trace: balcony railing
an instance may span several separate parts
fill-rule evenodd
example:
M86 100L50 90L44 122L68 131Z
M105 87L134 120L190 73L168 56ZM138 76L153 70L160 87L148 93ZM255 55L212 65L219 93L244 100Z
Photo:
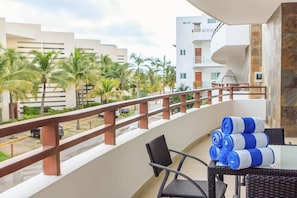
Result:
M39 161L43 160L43 171L44 175L55 175L57 176L61 174L61 167L60 152L70 148L78 144L100 135L104 134L104 143L110 145L116 145L116 129L138 122L139 129L147 129L149 126L149 118L158 114L162 114L162 118L169 120L173 110L178 108L180 113L186 113L190 106L194 108L199 108L204 100L208 105L225 100L232 100L234 95L258 95L266 99L266 87L260 86L252 86L244 87L250 91L241 93L233 90L243 88L243 87L234 87L223 87L207 89L201 89L149 97L142 98L93 107L52 116L47 116L0 126L0 138L17 134L38 127L42 127L42 147L7 160L0 163L0 177L5 176ZM58 131L58 124L63 122L74 121L99 114L104 112L104 124L60 141ZM127 107L135 104L139 108L135 114L123 119L116 119L115 112L118 108ZM161 108L149 109L149 102L152 102L161 100ZM179 102L171 103L175 97L179 97ZM188 97L190 95L193 97Z

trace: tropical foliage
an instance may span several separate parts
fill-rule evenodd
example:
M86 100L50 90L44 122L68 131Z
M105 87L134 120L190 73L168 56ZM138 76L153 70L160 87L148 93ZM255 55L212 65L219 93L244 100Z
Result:
M14 121L15 117L16 117L15 113L15 109L17 101L27 99L27 95L33 89L33 85L36 75L36 73L28 68L28 62L20 53L13 49L7 48L9 49L2 49L2 53L0 57L0 94L7 90L9 93L9 102L10 100L9 106L10 118Z
M96 55L77 48L67 57L55 51L41 52L35 50L24 56L14 49L9 49L1 48L0 55L0 94L5 92L9 93L10 101L10 116L13 121L15 118L15 111L18 102L27 100L29 96L34 98L40 102L40 116L44 115L46 109L45 102L48 87L54 87L66 90L73 86L75 90L75 100L77 108L83 108L89 106L88 101L96 97L102 105L110 102L139 97L164 93L166 88L172 91L175 84L175 70L165 56L161 59L153 58L144 58L140 55L133 53L130 58L131 64L128 63L122 64L115 62L107 55Z

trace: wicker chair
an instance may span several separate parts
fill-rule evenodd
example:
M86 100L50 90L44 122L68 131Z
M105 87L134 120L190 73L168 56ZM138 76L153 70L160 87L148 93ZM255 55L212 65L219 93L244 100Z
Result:
M296 198L297 196L297 177L279 176L273 175L253 175L248 174L246 177L246 198Z
M164 135L162 135L146 143L146 148L151 162L149 163L153 168L154 173L156 177L160 176L160 172L165 171L162 182L159 188L159 191L157 197L188 197L203 198L208 197L208 181L200 180L194 180L187 175L181 172L182 165L184 164L186 158L190 158L195 160L200 163L201 163L207 167L207 164L198 158L181 152L170 149L168 149L165 139ZM226 184L221 181L216 181L216 197L220 198L224 196L227 186ZM174 169L169 167L172 163L170 152L176 153L176 154L181 156L177 169ZM168 180L170 173L175 177L170 181ZM196 170L199 171L199 169Z
M283 145L285 144L284 135L284 128L265 128L264 133L266 133L268 135L269 139L269 144L272 145Z
M265 128L263 132L267 134L269 140L269 144L272 145L283 145L285 144L284 133L284 128ZM245 183L246 179L244 175L242 179L241 180L241 176L236 176L236 182L238 182L239 188L237 190L239 194L240 192L240 186L244 186L246 185Z

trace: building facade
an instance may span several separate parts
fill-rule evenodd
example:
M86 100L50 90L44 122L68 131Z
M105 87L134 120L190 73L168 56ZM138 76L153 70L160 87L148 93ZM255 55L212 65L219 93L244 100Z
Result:
M200 15L202 16L182 17L177 17L176 20L176 88L180 87L182 84L192 89L195 88L204 88L211 87L211 82L215 81L224 68L223 64L216 63L211 60L210 46L210 42L215 28L219 25L219 21L216 20L206 15Z
M114 62L123 63L127 63L128 61L127 49L119 48L115 45L101 44L100 40L76 39L73 32L59 32L43 31L40 24L27 24L6 22L5 18L0 18L0 42L2 47L7 48L13 48L28 56L30 51L35 50L42 52L59 51L62 56L60 58L67 57L73 52L75 48L79 48L89 52L97 54L100 58L100 55L108 55ZM45 106L49 106L57 109L70 108L76 106L74 85L67 90L57 89L52 85L48 85L45 103ZM9 93L5 92L0 95L0 121L5 121L9 120ZM41 96L36 99L30 96L28 101L19 101L17 110L18 117L21 117L23 106L40 106Z
M281 127L285 129L286 136L297 136L297 91L296 93L297 85L296 81L297 77L297 63L296 59L297 47L297 28L296 24L297 18L297 4L296 0L278 0L273 3L270 1L227 1L222 2L211 0L207 1L199 0L186 0L191 4L201 10L205 13L212 16L225 24L232 25L245 25L249 26L249 47L245 51L245 60L242 61L248 66L243 69L239 67L237 72L246 73L247 79L251 85L262 85L267 87L267 116L266 121L268 126L273 127ZM237 49L235 46L228 50L220 50L214 51L212 57L216 54L221 57L230 57ZM224 45L220 49L228 49ZM232 9L229 8L232 3ZM234 60L229 58L230 61ZM216 56L217 60L219 56Z

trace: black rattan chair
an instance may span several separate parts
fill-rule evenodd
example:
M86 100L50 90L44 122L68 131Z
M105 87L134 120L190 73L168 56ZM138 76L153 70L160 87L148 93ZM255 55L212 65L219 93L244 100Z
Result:
M284 132L284 128L265 128L264 133L266 133L269 138L269 144L272 145L284 145L285 143Z
M284 128L265 128L263 132L267 134L269 140L269 144L272 145L283 145L285 144L284 133ZM240 193L240 186L244 186L246 185L245 183L246 179L244 175L242 179L241 180L241 176L236 176L235 180L238 186L236 191L239 195Z
M252 175L252 174L246 176L246 198L296 198L297 196L297 177L282 176L278 176L274 175L275 176L261 175Z
M208 197L208 182L203 180L194 180L189 176L181 172L182 165L183 165L186 158L191 158L201 163L207 167L207 164L198 158L187 154L182 152L176 151L168 148L163 134L147 143L146 147L150 160L150 164L153 168L154 174L156 177L160 176L160 172L165 171L165 173L161 184L159 190L157 197L191 197L200 198ZM216 197L220 198L224 196L227 186L226 184L221 181L217 181L216 186ZM171 157L170 152L173 152L181 156L177 169L174 169L169 167L173 162ZM173 175L175 177L173 179L169 179L169 175Z

